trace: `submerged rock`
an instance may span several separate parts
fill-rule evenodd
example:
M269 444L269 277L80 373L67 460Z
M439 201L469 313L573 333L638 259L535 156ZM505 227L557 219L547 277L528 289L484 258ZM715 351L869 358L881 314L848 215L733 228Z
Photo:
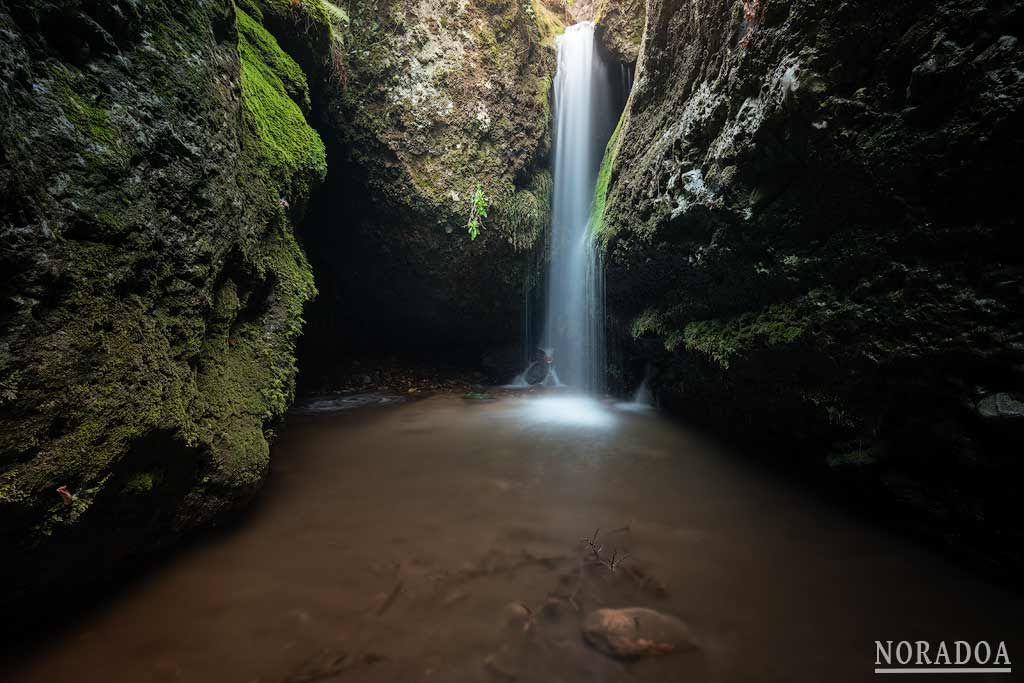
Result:
M582 627L584 637L589 644L608 655L620 658L631 658L664 655L697 648L692 641L688 627L679 619L648 608L634 607L617 609L599 609L588 614Z
M1024 420L1024 401L1006 393L997 393L984 397L977 405L977 411L981 417L989 420L1010 421Z
M502 611L503 622L507 625L521 627L531 618L531 613L529 609L525 607L522 603L515 602L507 604Z

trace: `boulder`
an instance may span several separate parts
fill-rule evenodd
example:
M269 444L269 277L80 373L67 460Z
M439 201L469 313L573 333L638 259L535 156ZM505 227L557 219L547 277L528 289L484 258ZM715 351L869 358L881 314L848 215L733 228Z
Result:
M1001 392L986 396L978 402L976 408L978 413L984 420L1015 421L1024 419L1024 402L1007 393Z
M295 339L301 329L303 306L315 293L312 272L293 230L309 197L326 174L324 143L305 118L308 88L305 75L258 20L227 0L191 4L164 0L143 3L116 1L108 3L6 3L0 13L0 69L5 75L0 147L0 436L0 605L15 629L24 626L10 605L28 605L28 619L47 614L33 595L56 601L82 583L101 576L240 506L256 492L268 471L271 427L287 408L295 387Z
M582 629L585 640L596 649L612 657L629 658L666 655L675 652L695 649L688 627L679 619L648 608L633 607L617 609L599 609L592 612L586 617Z

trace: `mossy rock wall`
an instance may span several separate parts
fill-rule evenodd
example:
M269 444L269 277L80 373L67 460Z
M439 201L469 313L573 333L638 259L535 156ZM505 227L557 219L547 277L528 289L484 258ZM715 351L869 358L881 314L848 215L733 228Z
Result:
M606 249L608 309L616 354L610 371L624 392L639 383L648 365L662 405L756 441L765 457L787 460L797 455L943 524L950 540L986 538L987 546L1019 563L1022 538L1016 496L1024 422L1019 400L1024 390L1024 270L1016 195L1024 115L1022 3L966 2L915 3L765 0L650 1L636 82L605 181L606 200L598 216Z
M638 60L646 19L646 0L595 0L594 19L596 26L596 36L603 50L612 60L626 64L635 64Z
M311 329L305 340L310 358L319 357L328 365L342 350L464 353L469 364L478 363L481 349L518 341L525 293L541 272L550 209L550 175L547 170L551 108L549 91L554 68L554 35L563 29L558 16L541 3L515 0L355 1L331 5L333 28L332 55L314 100L321 99L318 124L328 144L330 171L327 184L316 200L304 232L322 295L310 313ZM474 193L479 185L489 205L475 241L467 232Z
M0 506L0 601L9 606L43 587L51 598L234 508L256 491L267 471L271 429L291 401L295 378L294 341L301 328L303 306L315 293L309 264L292 231L302 207L325 173L324 146L302 113L310 105L304 75L259 22L226 2L7 2L0 4L0 69L3 73L0 173Z

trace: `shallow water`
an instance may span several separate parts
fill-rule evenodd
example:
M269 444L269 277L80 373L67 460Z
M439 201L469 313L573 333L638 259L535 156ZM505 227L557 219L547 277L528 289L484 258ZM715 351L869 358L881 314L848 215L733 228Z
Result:
M6 681L192 681L293 683L317 681L872 681L875 639L1005 640L1012 658L1024 651L1024 599L954 571L946 560L867 526L699 436L656 416L588 399L556 394L480 401L441 395L418 402L318 415L294 415L274 452L270 484L250 517L238 528L184 551L158 571L138 581L1 676ZM627 663L610 659L584 645L579 628L582 613L600 606L646 606L678 616L689 624L698 650ZM630 553L614 573L592 567L581 572L582 539L598 529L604 547ZM522 603L533 615L524 622L509 603Z

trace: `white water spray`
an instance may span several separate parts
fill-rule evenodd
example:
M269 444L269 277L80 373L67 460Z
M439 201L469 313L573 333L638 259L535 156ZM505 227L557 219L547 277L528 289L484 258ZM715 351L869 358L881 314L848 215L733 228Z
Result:
M607 68L596 51L593 22L585 22L569 27L558 39L558 63L554 86L554 178L550 265L547 287L547 303L543 345L553 349L554 363L563 382L572 387L591 392L603 391L605 369L604 322L604 279L603 268L589 228L594 188L604 151L618 115L621 95L613 87Z

